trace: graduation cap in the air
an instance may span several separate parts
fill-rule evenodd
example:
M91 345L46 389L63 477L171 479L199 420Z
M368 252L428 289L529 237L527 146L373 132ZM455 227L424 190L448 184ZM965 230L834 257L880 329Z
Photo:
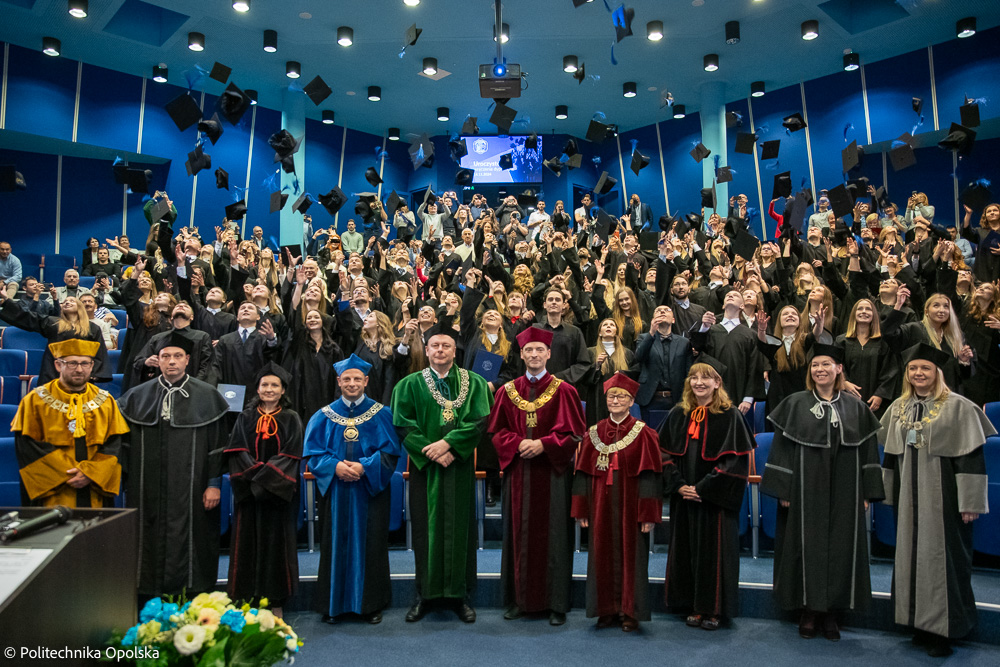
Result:
M868 178L864 176L859 178L849 180L846 187L855 202L862 197L866 196L870 182Z
M434 155L434 146L425 132L415 142L409 146L408 150L412 164L415 170L422 166L426 165L429 160L431 160L431 165Z
M125 173L125 183L133 193L144 193L148 194L153 174L151 170L136 169L128 168Z
M572 157L578 153L578 149L576 141L573 139L568 139L563 148L563 153L568 157Z
M922 111L923 103L923 99L918 97L912 97L912 101L911 103L913 111L917 114L920 115Z
M633 35L631 27L635 12L633 8L627 8L623 4L612 12L612 20L615 28L616 36L616 43L627 37Z
M780 146L780 140L763 141L760 160L766 160L778 158Z
M474 170L465 168L464 168L457 171L455 177L455 184L464 186L473 184L474 174Z
M243 218L247 210L245 200L241 200L228 205L225 207L226 219L231 220L237 220Z
M602 143L607 137L609 130L609 126L596 120L591 120L589 124L586 136L586 140L596 143Z
M525 139L524 146L525 150L538 150L538 137L537 133L533 132Z
M633 172L638 176L641 169L647 166L650 162L650 158L644 155L636 149L633 151L630 166Z
M309 208L313 203L312 196L308 193L302 193L292 205L292 211L306 214Z
M961 194L961 200L963 204L974 210L981 210L986 208L992 201L993 196L986 182L980 181L976 181L968 184Z
M711 151L703 143L699 142L689 153L696 162L699 163L705 158L711 155Z
M860 158L859 149L856 139L852 143L842 150L842 171L846 173L857 167L860 163Z
M607 243L612 228L616 226L615 219L602 209L598 209L595 224L595 234L602 242Z
M739 132L737 136L735 148L735 152L737 153L749 155L753 154L753 148L757 140L757 135L754 133Z
M461 131L462 135L476 135L480 132L477 123L477 117L468 116L464 122Z
M453 161L457 163L461 161L462 158L468 155L467 142L463 139L450 140L448 144L450 155Z
M890 149L889 154L889 159L895 172L907 168L916 164L915 152L909 142L912 138L910 134L906 133L894 142L895 146Z
M732 181L732 171L731 167L727 166L723 166L716 169L716 179L718 183L727 183Z
M251 99L238 87L234 83L230 82L226 89L218 99L216 107L221 114L234 126L238 124L243 115L251 107Z
M270 213L274 213L280 211L286 203L289 196L288 194L280 191L277 191L270 194Z
M184 131L199 121L204 116L198 104L191 95L187 93L183 93L167 103L164 107L168 114L180 131Z
M891 203L885 186L881 186L876 189L875 197L878 207L883 210L889 207Z
M294 155L289 155L280 159L281 169L286 173L295 173L294 159Z
M516 117L517 111L498 101L490 118L490 122L494 124L503 133L509 133L511 125Z
M156 199L156 202L150 210L150 224L154 224L161 221L171 210L171 206L165 198Z
M210 120L202 120L198 122L198 130L206 135L214 146L220 137L224 131L223 127L217 113L216 112Z
M537 205L538 201L538 196L530 189L516 195L517 200L519 205L525 207L533 207Z
M969 128L952 122L948 135L937 144L943 149L955 152L963 156L968 156L971 152L976 136L976 132Z
M436 203L437 199L437 196L433 190L432 185L428 185L423 198L423 203Z
M603 171L595 187L594 191L599 194L608 194L617 184L617 179L616 179L609 175L607 171Z
M543 165L558 177L560 177L563 166L558 157L553 157L543 161Z
M577 71L572 74L573 78L577 80L579 85L586 77L585 72L585 63L580 63Z
M283 159L297 153L301 144L301 140L296 140L294 136L286 129L283 129L271 135L268 140L270 147L275 151L274 162L279 162Z
M384 209L388 217L392 217L398 209L403 203L403 201L396 192L395 190L392 190L385 204Z
M317 107L332 93L332 89L328 86L321 76L317 75L303 88L303 91Z
M752 261L757 250L760 245L760 241L753 235L741 227L740 224L735 227L735 233L731 240L731 247L735 254L747 261Z
M384 182L379 175L377 170L373 167L369 166L365 172L365 179L372 187L376 187Z
M684 236L680 231L681 221L669 215L669 213L665 213L659 218L658 223L660 230L668 233L675 224L677 224L677 232L679 236Z
M854 205L854 200L844 184L840 184L829 190L827 196L830 202L830 207L836 217L839 218L852 214Z
M565 163L569 170L580 168L582 164L582 154L578 153L568 157L566 163Z
M328 193L318 196L318 201L327 211L331 216L335 216L348 199L345 193L338 187L333 187Z
M356 215L361 216L365 216L369 212L370 208L368 204L363 201L359 200L355 204L354 210Z
M737 112L733 111L727 111L725 116L727 129L731 129L742 125L741 118Z
M215 62L209 74L210 78L224 84L227 83L233 69L219 62Z
M122 185L126 184L126 174L129 168L127 162L123 161L120 161L112 165L112 166L115 183Z
M185 164L189 176L193 176L202 170L211 168L211 156L203 152L202 146L197 146L194 151L188 153L188 159Z
M503 170L509 170L513 168L513 164L512 157L511 153L505 153L500 156L499 161L499 167Z
M422 33L422 29L418 28L414 22L405 32L404 37L404 44L407 46L414 46Z
M783 118L782 125L791 132L795 132L806 128L807 126L805 121L801 113L797 112Z
M593 0L573 0L574 7L577 8L592 1Z
M704 208L710 208L714 210L717 206L717 198L715 184L710 187L704 188L700 190L701 206Z
M967 100L965 104L960 107L960 113L961 125L967 128L974 128L980 126L980 111L978 103Z

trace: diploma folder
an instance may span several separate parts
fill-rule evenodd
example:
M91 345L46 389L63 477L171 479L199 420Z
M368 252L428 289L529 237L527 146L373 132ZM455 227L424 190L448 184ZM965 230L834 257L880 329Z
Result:
M246 388L244 385L226 384L219 384L217 388L220 393L229 405L229 412L236 412L238 413L243 411Z
M503 359L501 355L489 352L481 348L477 352L472 371L483 377L489 383L496 384Z

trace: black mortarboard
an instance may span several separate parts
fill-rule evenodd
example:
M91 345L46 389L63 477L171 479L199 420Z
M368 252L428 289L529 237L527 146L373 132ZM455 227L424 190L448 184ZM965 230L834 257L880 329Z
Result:
M582 154L576 152L576 154L569 156L565 164L569 170L580 168L582 164Z
M701 353L696 360L696 363L702 363L708 365L722 378L724 378L728 370L728 366L717 359L705 353Z
M795 132L806 128L807 126L805 121L801 113L796 112L784 118L783 119L782 125L790 131Z
M666 213L659 218L658 223L660 229L665 232L669 232L676 222L677 224L677 232L679 236L683 236L680 230L681 225L683 221L675 219ZM687 227L686 223L684 227Z
M279 162L281 159L298 152L301 141L296 139L287 129L283 129L271 135L268 140L269 145L275 152L274 162Z
M753 154L753 147L757 140L757 135L754 133L747 133L741 132L737 134L735 149L735 153L745 154L749 155Z
M378 194L375 192L360 192L356 194L359 198L359 199L369 205L377 201L378 201Z
M731 129L737 127L741 125L741 121L740 116L737 112L732 111L728 111L725 116L727 128Z
M577 8L592 1L593 0L573 0L574 7Z
M800 230L807 206L805 203L806 195L812 197L808 190L802 190L795 197L787 199L785 208L782 214L783 224L782 232L786 226L794 232Z
M303 89L303 91L317 107L332 93L332 89L328 86L321 76L317 75Z
M224 84L227 83L233 69L218 62L215 62L209 74L210 78Z
M156 347L157 353L168 347L176 347L182 349L186 354L190 355L194 346L193 340L177 330L171 332L160 340Z
M568 157L572 157L578 153L578 149L576 141L574 139L570 139L566 141L563 149L563 153Z
M763 141L760 160L766 160L778 158L780 146L780 140Z
M454 316L442 315L434 326L427 330L425 340L429 341L433 336L444 335L453 339L458 346L459 342L459 332L453 328L453 324Z
M490 122L497 126L498 130L504 133L508 133L512 124L516 117L517 111L498 101L490 118Z
M511 153L505 153L500 156L499 161L499 167L503 170L509 170L513 168L513 164L512 157Z
M374 187L376 187L383 182L382 178L379 175L377 170L373 167L369 166L366 170L365 175L365 179L368 183Z
M433 191L432 185L428 185L423 198L423 203L436 203L437 199L437 195Z
M17 171L14 165L0 165L0 192L12 192L19 189L24 191L26 187L23 175Z
M455 184L464 186L473 184L474 174L474 170L465 168L464 168L457 171L455 177Z
M558 157L553 157L555 158L550 158L543 161L543 165L547 168L558 177L561 176L562 166L563 166Z
M251 105L251 99L238 87L231 81L217 102L216 107L223 116L234 126L239 122L243 115Z
M392 190L385 204L384 209L388 217L392 217L401 205L404 203L395 190Z
M198 122L198 130L206 135L214 146L224 132L224 130L219 119L218 113L214 113L211 120L202 120Z
M520 206L529 207L537 206L538 199L537 195L530 190L525 190L525 191L516 195L517 202Z
M613 11L612 16L612 20L615 28L616 36L616 42L619 42L626 37L633 35L631 24L634 18L634 8L626 8L623 4Z
M710 187L701 189L700 193L701 205L704 208L708 208L715 209L717 206L717 202L715 186Z
M298 212L305 214L313 203L313 199L309 193L304 193L297 198L298 199L294 202L291 210L294 212Z
M754 236L743 229L737 228L734 238L731 241L731 246L735 254L748 261L752 260L757 249L760 245L760 241Z
M854 201L844 184L840 184L829 190L827 196L830 202L830 207L836 217L839 218L849 215L853 212L854 205Z
M606 139L609 129L608 125L592 119L589 124L586 136L586 140L596 143L601 143Z
M225 207L226 219L231 220L237 220L243 218L247 210L245 200L241 200L233 203Z
M180 131L184 131L199 121L204 116L198 104L191 95L187 93L183 93L172 100L165 105L165 109Z
M857 141L853 140L847 147L842 150L842 171L846 173L850 171L860 163L860 159Z
M595 233L603 242L607 242L612 228L616 226L615 219L602 209L598 209L596 217L595 229Z
M422 29L418 28L414 22L406 31L404 35L404 44L407 46L414 46L422 33Z
M185 164L189 176L193 176L202 170L211 168L211 156L204 153L201 146L197 146L194 151L188 153L188 159Z
M333 187L328 193L318 196L318 201L327 211L331 216L335 216L337 213L347 201L347 195L338 187Z
M650 158L642 154L638 150L634 150L632 154L631 162L630 166L633 172L638 176L641 169L647 166L650 162Z
M889 150L889 157L894 171L898 171L916 164L915 153L910 144L904 141Z
M599 194L608 194L617 184L617 180L609 175L607 171L603 171L595 186L594 191Z
M369 205L364 202L359 200L355 204L354 210L356 215L361 216L365 216L370 210Z
M409 146L408 150L414 169L415 170L427 163L427 161L432 159L434 155L434 147L427 134L425 133L413 143Z
M290 263L290 258L295 257L299 258L303 257L301 244L289 244L287 245L281 245L279 249L279 257L288 257Z
M270 213L274 213L280 211L286 203L289 196L288 194L280 191L277 191L270 194Z
M126 175L129 168L127 162L121 161L112 165L114 178L116 184L125 185L127 176Z
M921 114L923 105L923 99L918 97L913 97L911 103L913 111L917 114Z
M292 379L292 375L280 365L273 361L269 361L259 369L254 382L254 387L259 387L260 382L264 377L271 376L277 377L281 382L284 389L288 389Z
M971 152L976 136L976 132L969 128L952 122L948 135L938 143L939 147L951 151L956 151L959 155L968 156Z
M467 142L463 139L450 140L448 145L451 158L457 163L461 161L462 158L468 155Z
M171 210L171 205L167 202L166 198L161 198L156 200L156 201L150 212L150 219L151 225L161 221Z
M974 210L981 210L986 208L992 201L992 194L988 186L982 182L977 181L969 184L961 193L961 200L965 205Z
M152 170L134 169L127 169L125 176L126 183L133 193L144 193L148 194L152 176Z
M731 167L727 166L723 166L716 169L716 179L718 183L727 183L732 181L732 171Z
M654 254L656 254L658 247L659 233L655 232L639 232L639 244L640 250Z
M940 368L944 368L952 358L948 353L938 349L927 343L921 342L907 349L903 353L903 357L905 365L917 360L924 360L929 362Z
M790 172L786 171L775 175L773 181L772 199L790 197L792 190Z
M696 162L699 163L705 158L711 155L711 151L703 144L700 141L689 153Z
M978 103L968 102L960 107L960 111L961 125L967 128L974 128L980 126L980 111Z
M830 357L838 364L843 364L845 359L845 354L843 346L827 344L817 342L812 345L809 354L809 359L811 360L819 356L826 356Z
M294 159L294 155L289 155L284 157L279 160L282 168L283 172L288 173L295 173Z
M572 74L573 78L577 80L579 85L586 77L585 72L585 63L580 63L577 71Z
M220 167L215 170L216 182L216 187L219 189L229 189L228 177L228 173Z
M537 133L533 132L525 139L524 146L525 150L538 150L538 137Z
M883 210L887 208L892 204L888 196L886 186L880 186L876 191L875 196L878 207Z
M468 116L464 122L461 131L462 135L476 135L480 132L477 123L477 117Z

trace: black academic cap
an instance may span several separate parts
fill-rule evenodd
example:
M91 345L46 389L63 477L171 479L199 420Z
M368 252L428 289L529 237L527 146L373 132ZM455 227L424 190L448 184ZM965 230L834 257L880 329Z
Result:
M723 166L716 169L716 179L718 183L727 183L732 181L732 171L731 167L727 166Z
M580 63L579 67L578 67L577 71L572 74L573 78L577 80L579 85L586 77L585 72L585 63Z
M525 150L538 150L538 137L537 133L533 132L526 138L524 145Z
M210 78L224 84L227 83L233 69L218 62L215 62L209 74Z
M595 233L603 242L607 242L611 231L616 225L615 219L602 209L598 209L596 217Z
M842 171L847 173L860 164L860 159L857 141L855 139L852 143L842 150Z
M654 254L657 252L660 233L654 232L643 232L639 231L638 237L640 250Z
M790 131L795 132L806 128L807 126L805 121L801 113L796 112L784 118L783 119L782 125Z
M204 116L198 104L191 95L187 93L183 93L172 100L165 105L165 109L180 131L184 131L199 121Z
M716 191L714 185L712 187L704 188L700 190L701 206L704 208L716 209L717 205Z
M403 204L403 200L398 195L395 190L392 190L385 204L384 209L388 217L392 217L400 206Z
M133 193L149 193L149 189L152 178L152 171L140 169L127 169L125 176L126 183Z
M243 115L251 105L251 99L238 87L231 81L217 102L216 107L223 116L234 126L239 122Z
M23 175L17 171L14 165L0 165L0 192L12 192L19 189L24 191L26 187Z
M450 140L448 145L451 158L457 163L468 154L467 142L463 139Z
M279 162L281 159L298 152L301 141L297 141L293 135L286 129L283 129L271 135L268 140L269 145L275 152L274 162Z
M760 241L754 236L748 232L742 229L737 229L734 237L731 241L731 246L735 254L748 261L752 261L755 253L760 245Z
M923 99L918 97L913 97L911 102L913 111L917 114L921 114L922 109L923 105Z
M973 210L981 210L986 208L992 201L992 194L988 186L984 182L977 181L968 184L961 194L961 202Z
M576 141L573 139L568 139L563 148L563 153L569 157L578 154L578 149Z
M780 140L763 141L760 160L766 160L778 158L780 146Z
M608 125L592 119L589 124L586 136L586 140L596 143L601 143L606 139L609 129Z
M749 155L753 154L753 147L757 140L757 135L754 133L749 133L739 132L737 136L735 148L735 153L745 154Z
M477 117L468 116L464 122L461 131L462 135L476 135L480 132L477 123Z
M157 353L168 347L176 347L182 349L185 353L190 355L193 349L194 345L193 341L179 331L171 331L171 332L158 341L156 348Z
M964 156L968 156L971 152L976 136L976 132L969 128L952 122L948 135L937 144L943 149L956 152L960 155Z
M202 170L211 168L211 156L204 153L201 146L197 146L194 151L188 153L188 159L185 165L189 176L193 176Z
M741 120L739 114L733 111L728 111L725 116L727 128L731 129L737 127L741 125Z
M883 209L887 208L892 204L888 196L886 186L881 186L876 189L875 197L879 208Z
M370 166L366 170L365 175L365 179L368 183L374 187L376 187L383 182L382 178L379 175L377 170L374 167Z
M302 193L293 204L292 209L293 212L299 212L303 214L306 214L309 208L313 203L313 199L309 193Z
M318 196L318 201L327 211L331 216L335 216L337 213L347 201L347 195L338 187L333 187L328 193Z
M616 42L619 42L626 37L633 35L631 27L635 12L633 8L626 8L624 4L615 9L612 14L612 18L616 34Z
M889 156L894 171L898 171L916 164L915 153L913 149L909 143L904 141L895 147L890 149Z
M369 205L363 201L358 200L355 204L354 210L356 215L363 216L367 214L370 210Z
M525 190L525 191L516 195L516 198L520 206L529 207L537 206L538 199L537 195L530 190Z
M683 221L677 220L669 215L667 212L659 218L658 223L660 229L665 232L669 232L676 222L677 224L677 231L678 235L683 236L683 235L680 231L680 227Z
M434 156L434 147L427 134L425 133L413 143L409 146L408 151L415 170L422 166Z
M791 195L792 189L790 171L786 171L775 175L773 181L772 199L788 197Z
M555 158L550 158L543 161L543 165L547 168L558 177L561 176L562 166L563 166L558 157L553 157Z
M843 364L845 359L845 352L843 347L838 345L825 344L816 342L812 346L808 355L810 360L819 356L826 356L830 357L838 364Z
M121 161L112 165L115 183L122 185L126 184L126 175L129 168L127 162Z
M288 194L280 191L277 191L270 194L270 213L274 213L280 211L286 203L289 196Z
M831 209L836 217L839 218L849 215L853 212L854 205L854 201L844 184L840 184L829 190L827 196L830 202Z
M641 169L647 166L650 162L650 158L642 154L638 150L634 150L632 154L631 162L630 166L633 172L638 176Z
M696 360L696 363L702 363L710 366L717 373L724 378L729 367L717 359L705 353L700 353Z
M582 154L576 152L576 154L569 156L568 159L565 163L569 170L580 168L582 165Z
M980 126L980 114L979 105L976 103L968 102L960 107L960 111L961 125L967 128L974 128Z
M245 200L241 200L225 206L226 219L231 220L235 220L242 219L247 211Z
M404 44L407 46L414 46L422 33L422 29L418 28L414 22L406 31L404 35Z
M689 153L696 162L699 163L705 158L711 155L711 151L700 142L689 152Z
M617 184L617 180L609 175L607 171L603 171L595 186L594 191L599 194L608 194Z
M464 168L457 171L455 177L455 184L464 186L473 184L474 174L474 170Z
M271 376L277 377L281 381L283 389L288 389L292 380L292 375L280 365L273 361L269 361L262 366L256 375L254 386L259 387L260 382L264 377Z
M159 198L155 203L150 212L150 224L154 224L161 221L171 210L171 206L165 198Z
M867 176L861 176L860 178L854 179L850 179L847 186L848 190L856 200L867 195L868 189L870 182Z
M504 133L508 133L512 124L516 117L517 111L498 101L490 118L490 122L497 126L498 130Z
M442 335L452 338L456 345L460 343L459 336L459 332L453 327L454 316L442 315L434 326L427 330L425 339L429 342L432 337Z
M288 156L281 158L280 162L282 169L285 173L295 173L294 159L294 155L288 155Z
M361 201L366 203L371 204L378 201L378 194L375 192L358 192L357 195Z
M332 94L332 89L326 83L321 76L317 75L303 88L303 91L317 107L328 97Z
M423 198L423 203L436 203L437 199L437 195L433 191L432 185L428 185Z
M593 0L573 0L574 7L577 8L592 1Z
M198 130L206 135L214 146L220 137L224 131L223 127L219 118L218 113L214 113L211 120L202 120L198 122Z
M509 170L513 168L513 164L512 157L511 153L505 153L500 156L499 161L499 167L503 170Z
M917 360L923 360L928 361L941 369L948 364L952 357L944 351L940 350L925 342L921 342L907 349L903 353L903 360L906 365Z

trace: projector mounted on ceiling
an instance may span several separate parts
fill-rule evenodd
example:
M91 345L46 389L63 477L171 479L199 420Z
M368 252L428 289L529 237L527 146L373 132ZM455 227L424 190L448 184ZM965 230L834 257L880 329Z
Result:
M521 69L519 64L483 64L479 66L479 81L481 97L490 99L519 98L521 91Z

